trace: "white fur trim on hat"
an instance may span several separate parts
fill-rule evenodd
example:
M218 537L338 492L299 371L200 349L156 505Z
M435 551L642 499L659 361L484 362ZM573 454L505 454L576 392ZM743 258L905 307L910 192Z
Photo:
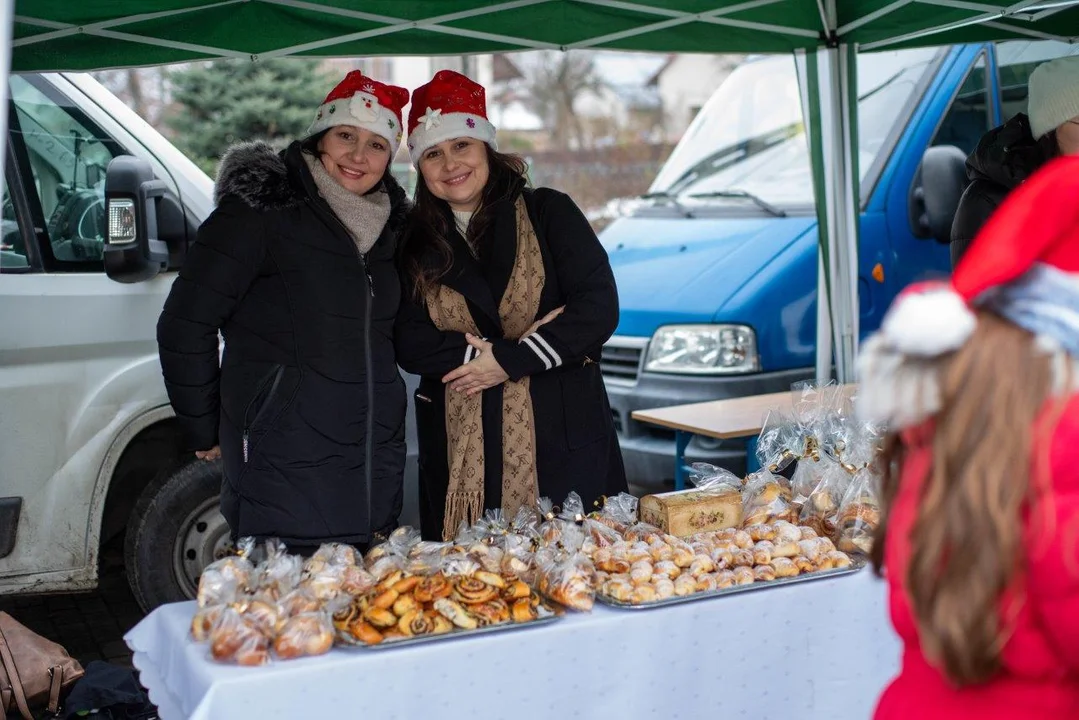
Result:
M916 425L939 411L941 402L939 384L933 360L908 356L898 351L882 333L878 332L869 337L862 345L857 362L858 389L854 402L856 413L862 421L896 430Z
M495 138L496 132L495 127L484 117L467 113L458 113L442 114L441 110L428 107L416 127L410 134L407 142L410 156L414 165L418 165L423 153L431 147L447 140L464 137L478 139L497 149Z
M360 127L387 139L391 146L391 158L396 153L403 135L403 128L401 122L393 111L381 105L373 93L357 92L350 97L337 99L324 104L318 109L315 120L308 130L308 137L339 125L348 125Z
M950 289L929 290L931 291L901 294L886 314L881 325L880 332L894 349L900 353L916 357L931 358L957 350L968 340L976 327L976 317L962 297Z
M1034 70L1029 79L1028 113L1032 134L1036 140L1069 120L1079 116L1079 56L1067 56L1043 63Z

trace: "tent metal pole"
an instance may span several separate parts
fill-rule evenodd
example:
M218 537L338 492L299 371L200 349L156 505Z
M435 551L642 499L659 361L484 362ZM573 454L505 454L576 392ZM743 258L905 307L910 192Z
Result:
M12 48L14 2L0 2L0 32L4 33L2 42L0 42L0 72L6 79L10 73ZM1 112L0 117L0 158L6 158L7 112ZM5 108L9 107L9 83L4 82ZM4 185L5 181L0 179L0 186Z

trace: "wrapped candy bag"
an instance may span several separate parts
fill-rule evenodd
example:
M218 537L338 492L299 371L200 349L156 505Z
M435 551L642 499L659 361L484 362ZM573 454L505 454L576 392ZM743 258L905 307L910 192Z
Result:
M502 537L510 531L509 523L506 520L501 509L497 508L486 510L483 517L478 520L475 524L475 529L479 533L481 542L492 542L496 539Z
M507 539L502 558L500 570L504 576L519 578L527 583L531 584L535 581L533 545L530 541L519 535L511 535Z
M541 497L537 503L537 509L542 519L538 530L542 544L556 544L560 538L565 523L559 516L559 510L548 497Z
M521 506L515 515L513 520L510 525L510 529L513 534L532 539L539 536L539 528L542 521L542 518L537 508L529 506Z
M475 542L480 541L481 537L480 531L466 520L462 520L458 527L453 540L453 545L461 547L467 547Z
M637 497L624 492L612 497L605 498L603 505L599 512L593 514L595 520L604 524L621 534L632 525L637 522L639 501Z
M420 531L416 528L409 526L402 526L395 529L389 536L385 544L389 546L389 550L394 553L402 556L406 556L413 546L421 542L422 538Z
M211 563L204 568L199 580L197 595L198 604L200 608L224 605L233 601L237 595L248 590L253 583L256 570L249 558L255 547L255 538L247 537L239 540L236 546L236 554L222 558Z
M586 516L584 504L578 493L574 492L570 492L566 498L559 513L559 517L566 522L579 524L582 523Z
M760 466L774 473L782 472L801 455L804 444L799 427L793 418L778 411L770 411L766 416L757 441L756 456Z
M367 570L376 582L380 582L385 578L395 572L405 570L408 565L408 560L404 556L394 553L390 553L382 555L373 561L368 560Z
M836 523L836 545L840 551L867 555L871 552L874 534L880 521L879 494L879 477L869 468L863 468L856 472L842 501Z
M270 639L253 620L243 615L234 607L227 607L220 614L209 635L211 657L216 661L226 663L234 663L245 666L259 666L270 662Z
M773 523L777 520L794 521L795 516L791 502L791 490L787 479L763 469L748 476L743 494L743 526Z
M287 620L274 638L272 645L274 653L278 658L288 659L326 654L332 648L335 634L330 615L321 610L296 615Z
M411 574L428 575L437 572L442 560L453 548L453 544L446 542L423 541L412 547L407 558L405 569Z

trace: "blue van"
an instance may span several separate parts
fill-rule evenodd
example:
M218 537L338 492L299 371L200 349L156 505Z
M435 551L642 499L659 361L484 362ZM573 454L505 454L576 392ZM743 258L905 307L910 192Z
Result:
M604 350L602 368L631 483L647 487L673 479L674 432L632 420L633 410L789 390L792 383L815 376L818 240L809 157L802 119L796 62L792 56L753 57L737 68L704 106L656 178L646 196L625 205L624 214L600 235L610 256L620 293L621 318L617 331ZM909 282L950 272L947 242L951 216L927 211L926 199L939 208L941 192L922 190L923 156L928 177L939 178L941 166L953 180L949 191L952 213L963 183L963 160L985 132L1026 107L1028 76L1041 61L1079 52L1077 47L1049 41L1005 42L878 52L859 55L857 73L861 196L859 272L860 328L863 337L877 328L893 296ZM744 443L694 437L687 449L686 460L711 462L741 473L746 469Z

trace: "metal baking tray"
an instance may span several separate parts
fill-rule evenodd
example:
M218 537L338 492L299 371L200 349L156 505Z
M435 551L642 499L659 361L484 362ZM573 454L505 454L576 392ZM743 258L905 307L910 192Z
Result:
M355 648L360 648L368 650L382 650L460 638L466 638L491 633L527 629L556 622L562 619L564 612L547 611L552 614L527 622L521 623L508 622L497 625L492 625L472 630L458 629L450 632L437 635L432 634L400 638L391 638L374 645L366 644L354 639L347 635L339 632L336 635L338 646L346 649Z
M596 600L605 605L621 609L634 610L644 610L693 602L740 593L761 591L780 586L826 579L858 572L866 566L868 561L864 558L852 559L852 564L846 568L817 571L796 576L768 581L759 581L746 585L738 585L712 591L704 591L684 596L676 596L646 603L631 603L619 601L597 592Z

